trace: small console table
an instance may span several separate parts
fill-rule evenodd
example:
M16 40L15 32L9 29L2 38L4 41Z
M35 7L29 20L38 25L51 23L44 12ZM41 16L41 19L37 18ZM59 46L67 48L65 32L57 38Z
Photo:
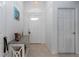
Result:
M28 35L24 35L19 41L12 40L8 43L9 49L9 53L11 56L9 57L24 57L29 55L30 53L30 43L29 36Z

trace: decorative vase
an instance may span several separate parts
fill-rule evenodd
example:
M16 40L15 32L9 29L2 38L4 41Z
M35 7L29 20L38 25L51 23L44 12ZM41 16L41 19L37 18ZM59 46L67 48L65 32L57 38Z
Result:
M19 33L15 33L15 40L18 41L21 39L21 35Z

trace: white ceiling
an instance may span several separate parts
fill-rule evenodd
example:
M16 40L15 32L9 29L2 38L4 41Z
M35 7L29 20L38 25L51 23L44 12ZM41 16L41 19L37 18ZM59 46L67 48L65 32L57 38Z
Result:
M46 5L46 1L39 1L35 2L31 1L26 1L22 2L24 3L24 8L28 11L26 12L33 13L39 13L43 10L44 10Z

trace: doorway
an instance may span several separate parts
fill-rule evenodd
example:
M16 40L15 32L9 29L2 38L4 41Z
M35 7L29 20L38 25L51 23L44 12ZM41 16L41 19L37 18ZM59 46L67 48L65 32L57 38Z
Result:
M76 35L75 30L75 16L76 12L75 14L76 9L74 8L58 8L58 12L57 16L58 14L57 22L58 26L57 24L57 29L58 33L57 31L58 37L58 53L75 53L75 49L76 51L75 46L75 33Z

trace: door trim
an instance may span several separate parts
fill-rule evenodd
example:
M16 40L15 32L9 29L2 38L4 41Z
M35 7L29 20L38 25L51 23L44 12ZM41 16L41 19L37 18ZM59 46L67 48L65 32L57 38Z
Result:
M59 53L58 49L59 51L59 45L58 47L59 43L59 37L58 33L59 29L58 30L59 26L58 25L59 25L58 20L58 9L74 9L74 19L75 17L74 22L74 32L76 32L77 34L76 28L77 24L76 26L77 14L77 8L73 8L73 7L68 8L60 7L61 8L57 8L57 54L58 53ZM76 33L74 36L74 54L76 54Z

